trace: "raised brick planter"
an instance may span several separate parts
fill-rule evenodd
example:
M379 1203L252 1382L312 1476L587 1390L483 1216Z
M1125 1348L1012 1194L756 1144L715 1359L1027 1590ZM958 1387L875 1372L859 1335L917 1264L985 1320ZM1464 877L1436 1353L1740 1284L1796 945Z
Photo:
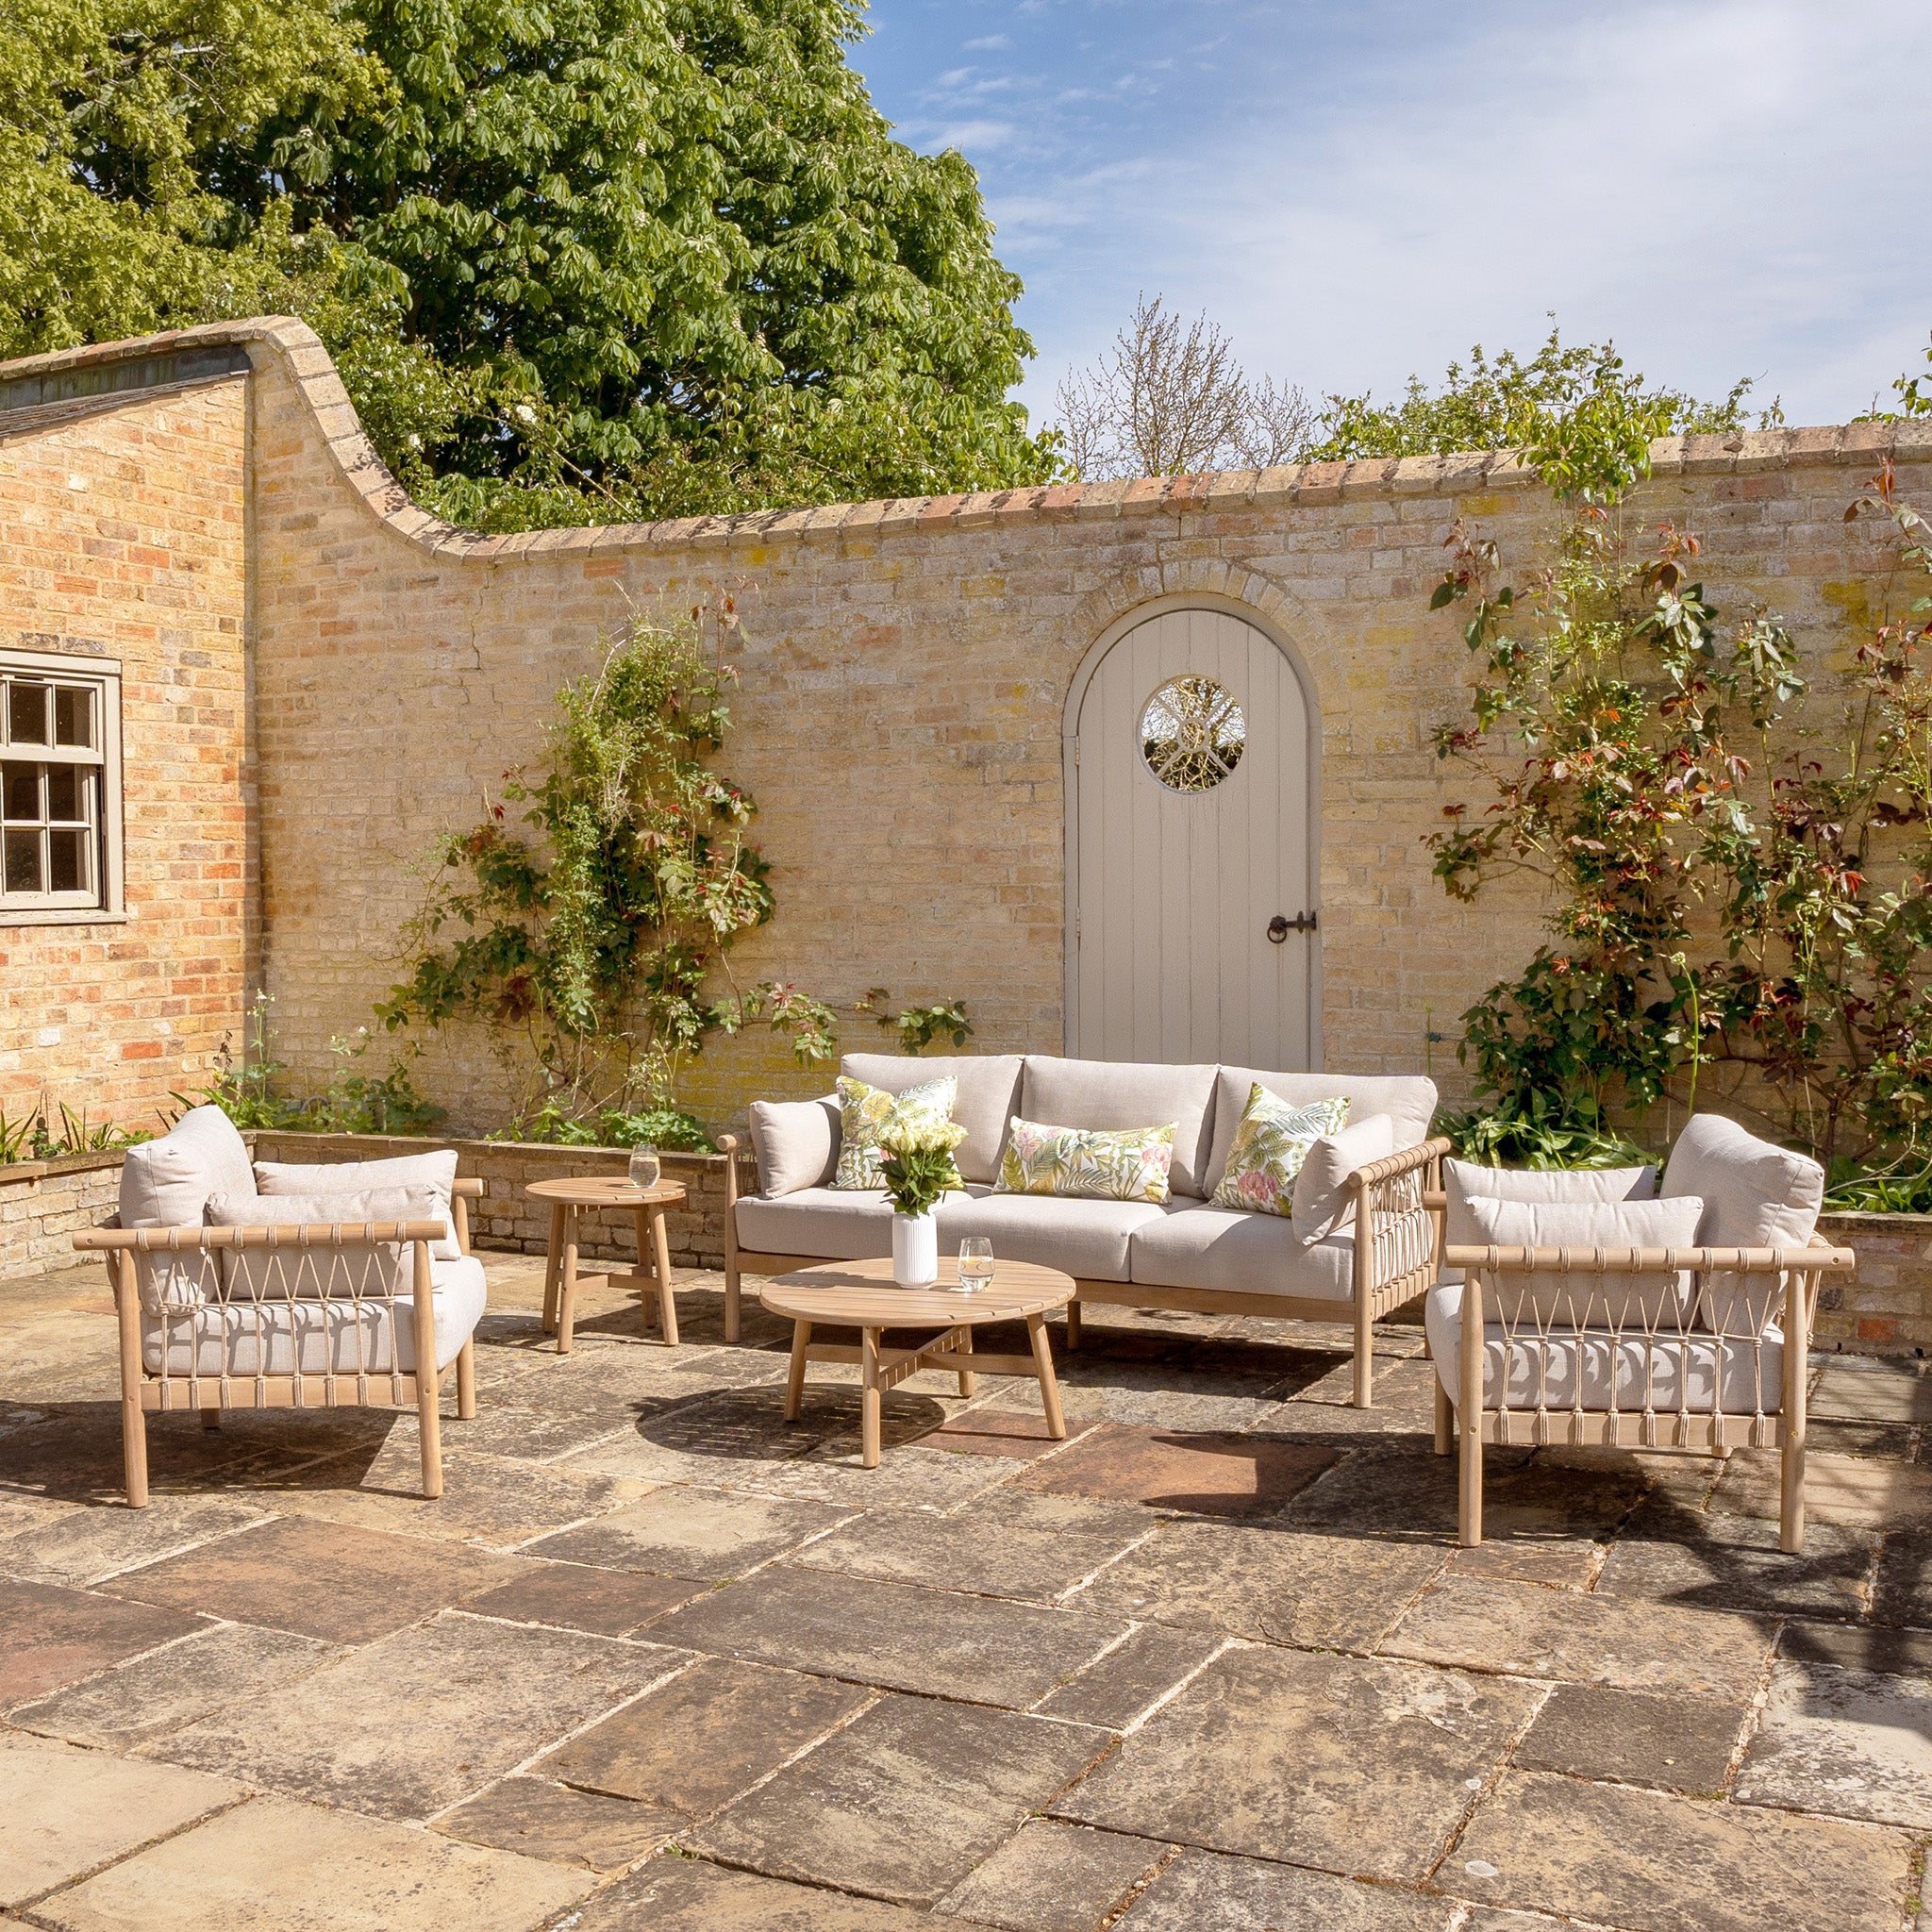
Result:
M122 1155L118 1149L0 1166L0 1280L81 1260L71 1246L71 1235L109 1216L117 1206Z
M1821 1216L1820 1233L1836 1243L1852 1247L1858 1256L1858 1271L1851 1282L1825 1285L1814 1334L1818 1346L1863 1353L1923 1354L1932 1347L1932 1215L1845 1213Z

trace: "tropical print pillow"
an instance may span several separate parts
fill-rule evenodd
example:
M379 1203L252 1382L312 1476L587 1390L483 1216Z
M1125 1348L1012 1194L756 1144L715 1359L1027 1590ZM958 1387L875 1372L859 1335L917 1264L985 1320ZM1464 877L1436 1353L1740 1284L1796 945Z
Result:
M1008 1138L995 1189L995 1192L1056 1195L1065 1197L1164 1203L1170 1198L1170 1173L1176 1124L1115 1131L1088 1130L1029 1123L1016 1116L1009 1118Z
M841 1146L832 1186L836 1189L876 1190L884 1187L878 1136L889 1124L923 1128L941 1128L950 1121L958 1085L955 1076L941 1076L911 1087L897 1094L842 1074L836 1081L842 1121ZM956 1174L951 1186L962 1186Z
M1290 1216L1295 1182L1315 1140L1338 1132L1345 1124L1350 1102L1342 1095L1296 1106L1280 1099L1254 1082L1231 1147L1224 1174L1212 1194L1212 1203L1225 1208Z

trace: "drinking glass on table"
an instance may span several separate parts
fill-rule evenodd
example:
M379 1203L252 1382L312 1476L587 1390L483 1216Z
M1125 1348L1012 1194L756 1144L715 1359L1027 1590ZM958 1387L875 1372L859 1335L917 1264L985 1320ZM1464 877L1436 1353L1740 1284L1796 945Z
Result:
M991 1240L986 1237L966 1237L960 1242L958 1256L958 1274L960 1290L965 1292L975 1292L985 1288L993 1277L994 1263Z
M632 1147L627 1164L628 1179L633 1186L642 1190L654 1189L660 1179L661 1165L658 1152L654 1146L644 1143Z

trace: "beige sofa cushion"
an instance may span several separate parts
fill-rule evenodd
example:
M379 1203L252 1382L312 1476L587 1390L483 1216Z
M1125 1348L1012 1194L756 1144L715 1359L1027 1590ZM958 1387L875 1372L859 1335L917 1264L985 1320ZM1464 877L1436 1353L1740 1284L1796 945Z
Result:
M1353 1295L1354 1239L1344 1233L1304 1246L1289 1218L1224 1208L1203 1203L1179 1206L1136 1229L1130 1249L1131 1280L1147 1286L1297 1296L1346 1303Z
M1129 1243L1136 1231L1163 1218L1163 1208L1147 1203L1024 1194L991 1193L975 1187L963 1193L949 1194L937 1210L941 1256L956 1252L958 1241L970 1234L991 1239L995 1260L1011 1259L1058 1269L1076 1277L1126 1283L1129 1279Z
M812 1187L776 1197L745 1196L737 1205L737 1238L741 1248L754 1252L837 1259L860 1259L889 1256L891 1251L891 1206L884 1190L870 1191Z
M125 1150L119 1187L119 1221L125 1229L201 1226L208 1198L221 1192L236 1198L253 1195L256 1188L247 1147L225 1112L211 1104L188 1111L167 1134ZM192 1307L220 1294L221 1276L218 1257L198 1250L183 1255L137 1255L136 1267L140 1297L143 1307Z
M413 1258L411 1243L350 1241L229 1250L222 1256L225 1292L229 1301L291 1298L315 1300L355 1296L408 1295L413 1292ZM341 1226L346 1233L367 1224L441 1220L440 1198L433 1187L419 1185L315 1196L253 1196L237 1199L217 1195L207 1206L209 1226L249 1228L315 1225Z
M1701 1204L1692 1197L1673 1201L1610 1202L1520 1202L1473 1196L1466 1202L1477 1246L1573 1249L1694 1247ZM1506 1324L1551 1323L1569 1327L1682 1326L1689 1318L1690 1275L1684 1271L1674 1276L1549 1270L1497 1277L1490 1287L1495 1319Z
M1376 1113L1312 1142L1296 1177L1291 1205L1294 1234L1305 1247L1323 1240L1354 1222L1354 1201L1345 1184L1355 1172L1397 1152L1393 1118Z
M1533 1203L1641 1201L1655 1198L1657 1171L1653 1165L1589 1170L1509 1170L1445 1158L1442 1166L1446 1203L1444 1239L1446 1246L1475 1243L1479 1239L1467 1205L1472 1196ZM1445 1281L1461 1281L1463 1271L1444 1268L1441 1277Z
M1027 1120L1051 1125L1108 1130L1176 1125L1169 1183L1174 1194L1200 1198L1210 1190L1204 1184L1213 1126L1216 1068L1206 1065L1168 1065L1085 1060L1028 1055L1024 1065L1023 1103L1016 1110ZM1238 1121L1248 1092L1244 1085L1234 1104L1234 1119Z
M836 1093L805 1102L752 1102L748 1110L749 1131L758 1170L759 1193L774 1198L809 1188L829 1187L836 1171L841 1137L841 1103Z
M1708 1335L1669 1333L1657 1337L1587 1330L1539 1335L1533 1328L1508 1334L1502 1324L1485 1324L1484 1407L1533 1412L1540 1405L1559 1413L1578 1403L1586 1411L1602 1412L1614 1405L1623 1413L1641 1413L1647 1406L1659 1415L1712 1413L1714 1391L1725 1415L1774 1414L1781 1407L1783 1340L1777 1327L1768 1327L1756 1342ZM1432 1357L1452 1402L1460 1407L1461 1283L1433 1288L1425 1302L1425 1325Z
M431 1246L437 1259L453 1260L462 1257L456 1237L451 1202L458 1160L456 1149L395 1158L335 1163L295 1164L258 1162L254 1166L258 1189L261 1196L323 1196L414 1186L429 1187L438 1194L445 1237Z
M913 1057L853 1052L842 1057L840 1070L847 1075L896 1094L930 1079L951 1076L958 1083L951 1117L966 1130L966 1139L955 1152L956 1163L964 1181L991 1183L996 1178L1009 1115L1021 1111L1019 1097L1023 1061L1020 1056Z
M1438 1099L1433 1082L1423 1076L1379 1076L1276 1072L1223 1066L1216 1071L1210 1147L1205 1160L1203 1194L1210 1194L1222 1178L1251 1086L1256 1083L1295 1106L1340 1094L1351 1099L1350 1120L1359 1120L1374 1114L1386 1114L1394 1121L1397 1151L1425 1141Z

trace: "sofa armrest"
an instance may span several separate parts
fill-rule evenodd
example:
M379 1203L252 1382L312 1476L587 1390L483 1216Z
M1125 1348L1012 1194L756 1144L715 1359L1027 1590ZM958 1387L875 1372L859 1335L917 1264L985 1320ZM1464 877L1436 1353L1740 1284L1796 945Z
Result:
M1346 1183L1355 1201L1355 1292L1358 1307L1394 1305L1423 1291L1432 1278L1441 1243L1442 1215L1425 1206L1428 1189L1440 1183L1441 1159L1452 1143L1439 1137L1398 1151L1355 1171Z

